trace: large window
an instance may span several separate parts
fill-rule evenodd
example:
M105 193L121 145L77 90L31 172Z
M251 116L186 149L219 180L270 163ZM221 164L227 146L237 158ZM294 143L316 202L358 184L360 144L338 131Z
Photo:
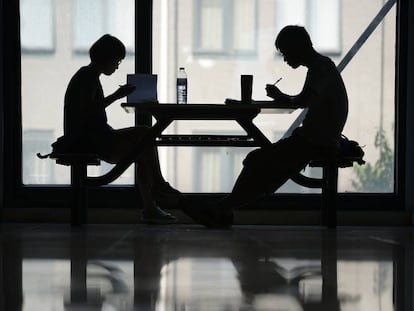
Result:
M20 8L21 20L22 56L21 54L22 80L23 174L23 184L66 184L70 182L69 168L56 165L50 161L37 159L36 152L46 153L50 152L50 146L57 138L63 134L63 104L65 91L71 77L80 67L90 63L88 50L92 43L105 33L109 33L121 39L129 52L117 71L111 76L101 76L101 80L106 96L115 91L118 85L126 83L126 74L134 72L134 57L132 53L134 46L134 0L117 1L113 0L61 0L57 1L47 0L22 0ZM132 115L126 114L119 104L122 99L106 109L110 123L115 129L133 125L134 121ZM134 179L132 167L120 177L115 183L122 184L132 184ZM113 167L104 163L98 167L90 167L89 175L101 175Z
M177 68L185 67L189 81L188 99L190 103L224 103L226 98L240 99L240 74L254 74L253 98L259 100L267 99L264 86L283 77L279 85L284 92L294 95L301 90L306 73L305 67L294 71L286 65L281 57L275 57L274 39L278 31L286 24L302 24L309 30L316 49L329 56L337 65L381 8L383 0L369 0L362 2L358 0L317 0L313 1L295 0L179 0L175 1L153 0L152 67L153 73L158 75L158 96L160 102L174 103ZM107 94L126 81L126 74L135 72L134 37L135 33L134 0L117 1L113 0L58 0L20 0L22 53L21 58L22 72L23 184L69 184L69 169L57 166L42 165L36 157L36 152L45 152L50 144L63 133L63 99L67 84L76 70L89 62L87 48L103 34L109 32L119 37L127 46L129 53L117 72L112 77L102 77L103 91ZM394 191L395 80L396 10L394 6L342 73L350 100L349 115L344 134L364 146L366 166L340 170L339 188L341 192L377 192L390 193ZM183 192L227 192L232 188L248 149L225 148L208 149L163 147L159 149L162 169L166 179ZM285 115L261 114L254 121L272 141L276 141L296 119L300 111ZM167 130L172 133L231 133L243 131L234 123L174 122ZM126 113L116 102L108 111L109 123L116 129L134 124L134 116ZM289 183L278 192L301 193L308 190ZM133 184L134 172L130 168L117 183ZM99 175L110 169L110 165L105 164L90 170L91 174ZM319 177L321 171L311 170L308 174ZM212 166L208 171L202 163ZM244 53L255 57L240 57Z

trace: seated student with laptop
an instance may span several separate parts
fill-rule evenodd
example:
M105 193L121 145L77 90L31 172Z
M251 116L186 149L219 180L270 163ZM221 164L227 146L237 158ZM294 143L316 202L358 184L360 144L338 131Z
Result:
M148 128L143 126L118 129L114 129L108 124L105 108L117 100L126 96L134 91L135 87L127 84L122 86L112 94L105 97L99 78L101 74L110 75L117 70L126 53L124 44L118 39L110 35L106 34L96 41L91 47L89 51L91 61L89 65L81 67L70 80L65 96L64 117L64 135L76 143L75 149L82 149L83 146L87 146L88 151L96 153L101 160L109 163L116 164L136 149ZM145 147L136 159L138 163L138 190L142 198L143 208L141 216L141 222L156 224L166 224L176 222L176 217L165 211L157 205L157 201L177 195L179 191L173 188L164 180L160 168L156 147Z

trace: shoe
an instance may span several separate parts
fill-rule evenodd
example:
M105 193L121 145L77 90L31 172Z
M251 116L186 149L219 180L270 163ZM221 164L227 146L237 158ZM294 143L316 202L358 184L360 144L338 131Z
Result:
M232 211L223 209L217 205L209 203L195 204L191 204L188 200L182 205L182 209L185 214L191 218L196 222L208 228L225 229L230 228L233 224L234 220L234 216Z
M154 208L156 209L147 210L143 210L141 214L141 223L150 224L159 224L157 225L171 224L175 223L178 221L176 217L170 213L167 212L158 207Z

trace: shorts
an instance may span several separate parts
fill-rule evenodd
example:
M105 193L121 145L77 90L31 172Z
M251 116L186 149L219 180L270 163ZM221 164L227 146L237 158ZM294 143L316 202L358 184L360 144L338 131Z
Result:
M134 152L138 152L146 147L142 145L142 139L149 127L142 127L133 127L116 130L112 129L104 131L97 136L94 143L96 147L97 153L100 159L111 164L115 164L119 162Z
M321 153L320 147L309 142L299 135L292 135L269 146L254 150L248 154L243 163L246 169L255 174L254 182L258 188L263 189L267 194L275 191L287 181L290 177L304 169L311 160Z

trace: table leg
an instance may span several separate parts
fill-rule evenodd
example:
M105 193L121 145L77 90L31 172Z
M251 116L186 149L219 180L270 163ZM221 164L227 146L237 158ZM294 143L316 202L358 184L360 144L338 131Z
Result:
M236 121L238 122L241 127L245 130L247 134L253 138L260 146L265 146L271 144L271 142L262 132L256 125L255 126L252 119L237 119Z

